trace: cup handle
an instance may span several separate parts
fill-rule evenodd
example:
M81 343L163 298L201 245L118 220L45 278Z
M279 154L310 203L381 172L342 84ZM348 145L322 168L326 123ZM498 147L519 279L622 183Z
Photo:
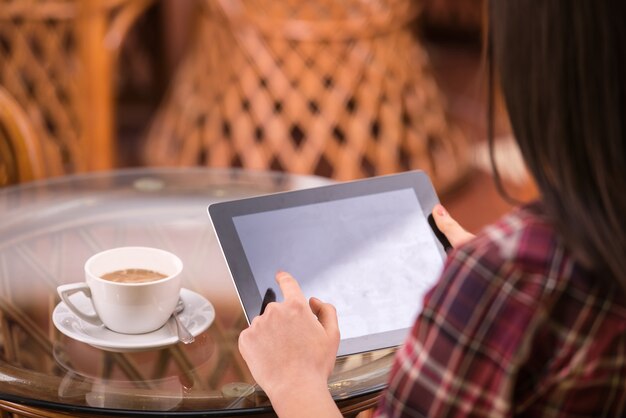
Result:
M63 301L72 312L80 318L94 325L102 325L102 322L96 314L87 314L76 307L70 299L70 295L81 292L90 300L93 306L93 302L90 289L86 283L73 283L71 284L62 285L57 288L57 292Z

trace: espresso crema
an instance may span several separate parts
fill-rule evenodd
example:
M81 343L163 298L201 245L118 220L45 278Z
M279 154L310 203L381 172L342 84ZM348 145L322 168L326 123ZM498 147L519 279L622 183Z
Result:
M143 283L160 280L168 276L156 271L145 269L135 269L131 268L129 269L120 270L107 273L101 276L102 279L114 282L127 283Z

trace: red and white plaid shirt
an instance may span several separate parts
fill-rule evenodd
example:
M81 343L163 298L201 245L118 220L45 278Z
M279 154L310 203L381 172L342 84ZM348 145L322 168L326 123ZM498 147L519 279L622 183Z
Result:
M626 296L618 285L607 285L579 265L560 241L553 228L542 216L539 205L532 205L515 211L468 243L451 253L438 283L425 297L424 308L404 346L399 349L390 377L388 389L383 396L375 417L456 417L533 417L626 417Z

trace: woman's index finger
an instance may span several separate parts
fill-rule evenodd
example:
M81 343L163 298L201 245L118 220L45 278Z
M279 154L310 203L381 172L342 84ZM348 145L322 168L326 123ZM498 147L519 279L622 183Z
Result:
M276 275L276 280L280 288L282 293L285 300L294 299L300 299L306 302L306 299L297 281L288 272L279 271Z

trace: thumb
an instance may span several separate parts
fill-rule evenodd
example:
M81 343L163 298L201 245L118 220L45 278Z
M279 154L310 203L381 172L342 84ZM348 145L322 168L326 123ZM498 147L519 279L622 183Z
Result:
M474 235L468 232L462 227L459 224L454 218L452 218L445 208L442 205L438 204L433 208L433 216L436 224L439 229L448 239L453 247L456 247L474 238Z
M338 345L340 338L340 334L336 310L334 306L328 303L325 303L313 296L308 302L313 313L317 316L318 320L336 345Z

